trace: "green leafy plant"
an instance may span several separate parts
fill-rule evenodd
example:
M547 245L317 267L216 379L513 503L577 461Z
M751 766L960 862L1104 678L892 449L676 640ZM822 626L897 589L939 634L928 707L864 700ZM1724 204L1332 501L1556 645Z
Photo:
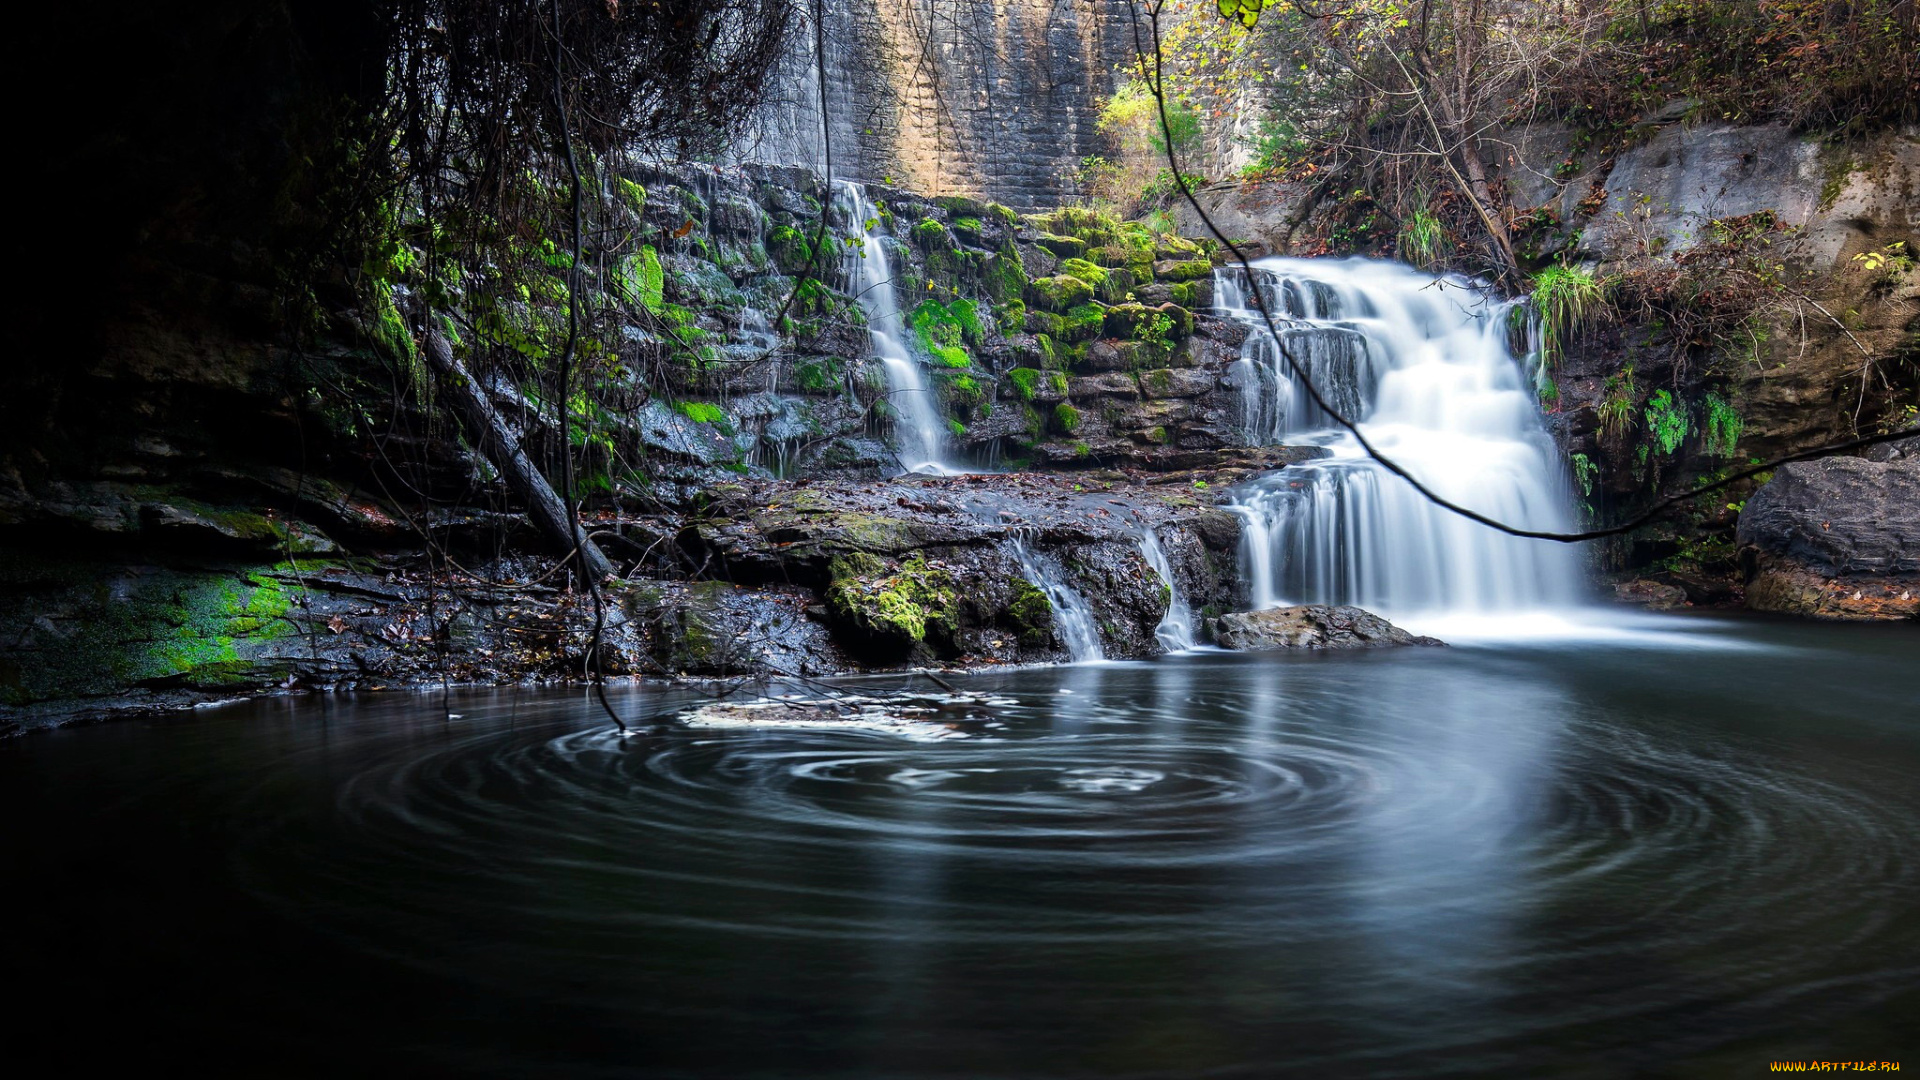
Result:
M1691 428L1684 404L1678 402L1666 389L1656 391L1649 399L1643 413L1649 437L1663 454L1671 455L1683 443Z
M1705 446L1709 453L1717 457L1730 458L1734 456L1737 443L1744 430L1744 420L1733 407L1716 393L1708 392L1703 401Z

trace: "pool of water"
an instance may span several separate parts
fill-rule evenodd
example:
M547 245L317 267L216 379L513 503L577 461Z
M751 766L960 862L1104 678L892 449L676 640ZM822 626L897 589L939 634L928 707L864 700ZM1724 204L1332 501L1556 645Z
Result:
M1783 1058L1914 1060L1920 999L1920 626L1856 627L1672 618L1594 634L1333 656L1191 654L1154 661L980 674L960 681L997 697L991 718L920 736L853 730L672 729L620 739L581 692L454 692L447 720L437 694L267 700L168 721L125 722L22 736L0 745L6 879L9 1055L56 1052L68 1068L108 1057L262 1075L415 1074L756 1077L1265 1077L1324 1067L1330 1076L1749 1074ZM699 700L688 693L614 692L624 715L661 716Z

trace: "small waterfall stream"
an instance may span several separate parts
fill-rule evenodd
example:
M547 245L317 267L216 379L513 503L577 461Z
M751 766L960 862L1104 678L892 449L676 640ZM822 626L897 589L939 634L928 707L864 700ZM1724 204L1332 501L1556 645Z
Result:
M1064 574L1044 561L1021 539L1014 538L1009 546L1025 577L1046 594L1051 607L1054 625L1073 663L1104 660L1105 655L1092 609L1083 596L1066 583Z
M1169 599L1167 610L1155 628L1156 639L1167 652L1178 652L1192 649L1195 645L1190 607L1183 598L1169 560L1154 529L1146 528L1141 537L1142 554L1168 589Z
M888 253L881 237L876 232L877 216L860 185L842 180L839 185L849 205L853 222L862 229L863 242L858 251L847 255L847 274L867 321L874 354L883 362L888 382L888 401L894 412L900 462L904 471L945 475L954 471L946 462L947 430L934 397L908 347Z
M1540 424L1528 372L1508 348L1508 305L1459 278L1436 278L1403 265L1361 259L1321 260L1270 258L1254 262L1254 281L1232 268L1216 273L1217 307L1253 328L1234 373L1242 388L1244 424L1249 442L1325 446L1331 457L1273 473L1240 487L1230 508L1243 522L1241 563L1255 609L1294 603L1352 603L1386 613L1496 613L1567 606L1577 602L1580 572L1575 553L1561 544L1505 536L1439 508L1379 466L1310 399L1251 306L1249 289L1259 287L1289 349L1328 401L1362 426L1370 441L1445 497L1509 523L1541 529L1571 529L1570 498L1555 449Z

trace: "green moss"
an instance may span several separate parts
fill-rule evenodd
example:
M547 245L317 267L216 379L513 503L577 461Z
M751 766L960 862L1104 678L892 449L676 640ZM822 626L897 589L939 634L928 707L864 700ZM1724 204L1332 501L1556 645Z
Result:
M1158 280L1172 282L1185 282L1210 276L1213 269L1211 262L1204 259L1192 259L1162 265L1154 274Z
M1050 311L1063 313L1074 307L1091 299L1094 291L1092 286L1076 277L1065 275L1058 275L1031 281L1028 292L1028 300L1037 307Z
M996 325L1003 336L1010 336L1024 329L1027 311L1026 306L1023 301L1016 299L994 306L994 316Z
M1105 321L1105 309L1099 304L1090 302L1081 304L1063 314L1059 337L1068 341L1084 341L1099 336Z
M1050 388L1056 393L1064 395L1068 389L1068 380L1065 372L1056 370L1048 373L1047 381Z
M908 320L921 347L938 362L947 367L963 368L970 366L972 360L961 343L977 341L984 331L979 322L977 308L971 300L959 299L947 305L929 298L916 306Z
M1076 258L1084 255L1088 246L1085 240L1071 236L1051 234L1042 234L1036 241L1039 245L1055 255L1064 258Z
M1028 282L1024 261L1016 245L1009 238L987 264L984 273L984 286L989 297L996 301L1003 303L1018 301L1024 296Z
M650 245L644 245L639 249L622 260L614 274L616 289L621 299L630 304L640 306L657 315L665 311L664 292L664 272L655 249Z
M1013 577L1010 582L1010 598L1006 611L1007 617L1023 644L1036 647L1048 644L1052 637L1053 616L1051 603L1044 590L1022 577Z
M1029 310L1025 318L1025 329L1041 338L1054 338L1059 336L1064 322L1059 315L1043 310Z
M961 195L946 195L934 197L931 202L949 214L977 218L987 213L990 206L985 202L973 197Z
M766 242L767 252L784 272L794 274L804 271L813 259L813 253L809 237L799 230L788 226L779 226L772 231Z
M1173 302L1184 307L1190 308L1195 306L1198 293L1198 285L1193 282L1184 282L1171 285L1171 294Z
M1055 429L1065 434L1072 434L1080 428L1082 420L1079 410L1067 402L1060 402L1053 411L1053 421Z
M995 202L989 202L987 206L987 213L1004 225L1017 228L1020 224L1020 217L1018 213L1005 205Z
M952 236L944 224L934 218L924 218L913 226L909 235L914 244L927 252L942 252L951 251L954 245Z
M1008 371L1008 377L1019 399L1023 401L1032 401L1036 394L1042 373L1038 369L1026 368L1015 368Z
M1060 273L1076 278L1096 290L1106 283L1109 275L1106 269L1084 259L1076 258L1067 258L1060 265Z
M1733 406L1716 393L1708 392L1703 400L1705 445L1709 453L1722 458L1734 456L1738 442L1744 430L1744 420Z
M694 422L715 425L724 425L728 419L725 413L718 405L705 402L682 401L674 406L676 412Z
M616 189L621 202L637 216L645 211L647 199L647 192L645 187L624 177L616 177Z
M874 637L908 648L925 643L930 630L943 629L949 632L957 625L958 590L949 572L931 565L917 552L892 570L879 558L861 551L832 560L829 571L831 582L827 591L828 610Z

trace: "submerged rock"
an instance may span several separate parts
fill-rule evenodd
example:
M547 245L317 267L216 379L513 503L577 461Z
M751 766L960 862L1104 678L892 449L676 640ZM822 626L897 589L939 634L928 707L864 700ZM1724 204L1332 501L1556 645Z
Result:
M1218 618L1213 632L1218 645L1237 650L1304 649L1352 649L1407 645L1445 645L1436 638L1412 635L1383 618L1358 607L1343 605L1304 605L1259 611L1231 613Z
M1874 620L1920 617L1920 459L1904 455L1885 461L1837 457L1788 464L1748 500L1740 516L1737 534L1749 608L1822 618Z

